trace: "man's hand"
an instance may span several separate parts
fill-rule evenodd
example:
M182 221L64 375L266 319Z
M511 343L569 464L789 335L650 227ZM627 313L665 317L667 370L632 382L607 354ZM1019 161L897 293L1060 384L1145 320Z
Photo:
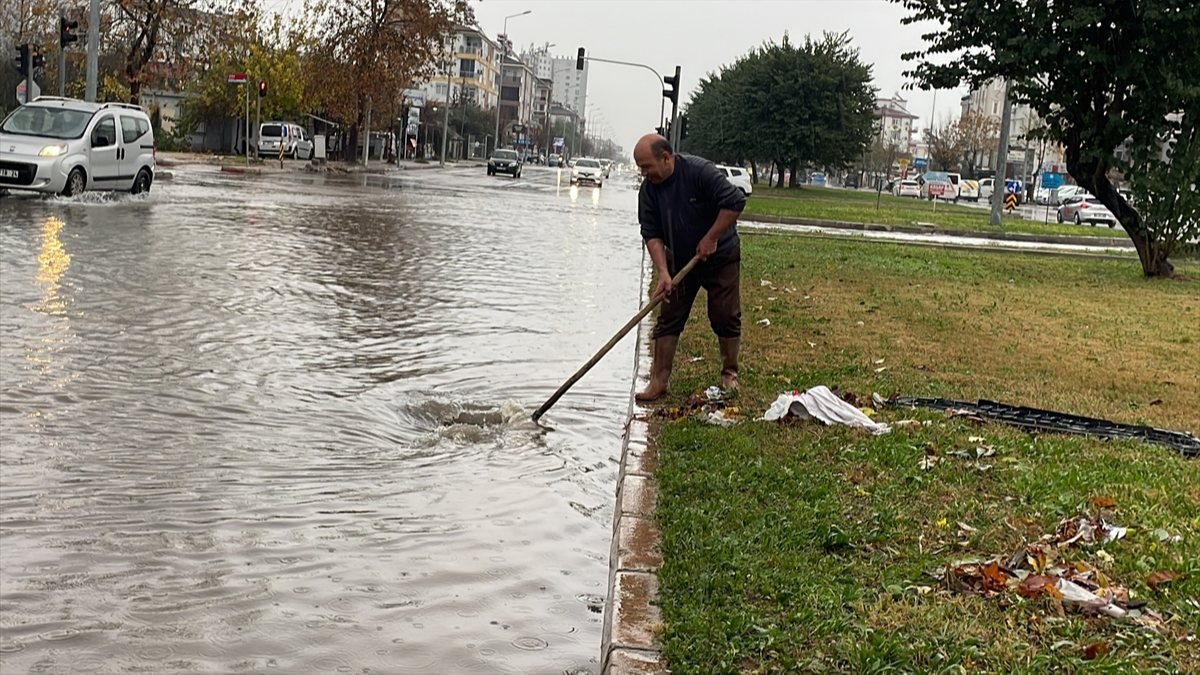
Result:
M702 261L706 259L716 252L718 245L717 239L706 235L699 243L697 247L696 254Z
M674 286L670 273L660 274L659 280L656 286L653 297L661 297L664 302L669 302L668 296L673 292Z

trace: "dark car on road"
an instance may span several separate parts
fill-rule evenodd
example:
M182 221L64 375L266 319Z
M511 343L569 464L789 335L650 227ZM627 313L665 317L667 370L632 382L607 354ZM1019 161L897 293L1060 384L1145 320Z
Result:
M515 179L520 177L523 164L517 152L513 150L503 149L497 149L492 154L488 161L488 166L487 171L489 176L501 173L506 174L510 174Z

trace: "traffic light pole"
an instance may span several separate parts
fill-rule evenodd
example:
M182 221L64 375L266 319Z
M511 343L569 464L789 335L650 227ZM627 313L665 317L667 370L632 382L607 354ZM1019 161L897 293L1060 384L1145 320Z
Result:
M620 65L642 68L651 71L659 80L660 84L660 88L665 89L665 84L662 75L652 67L646 64L607 59L587 56L583 56L585 60ZM661 124L664 117L665 109L665 99L660 102L660 108L659 123Z
M673 149L678 152L680 137L680 127L678 123L678 96L680 92L680 78L681 66L676 66L673 84L674 88L674 96L672 96L672 108L670 128L671 138L669 139ZM665 90L663 95L666 96Z
M86 78L86 101L95 102L97 98L98 55L100 12L99 8L100 0L90 0L90 8L88 32Z
M58 67L59 93L59 97L65 97L66 64L65 53L65 48L60 45Z

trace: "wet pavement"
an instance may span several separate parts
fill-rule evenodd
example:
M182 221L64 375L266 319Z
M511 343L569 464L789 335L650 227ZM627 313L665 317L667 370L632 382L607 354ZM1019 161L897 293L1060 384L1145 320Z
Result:
M149 197L89 195L76 199L2 198L0 215L0 672L556 673L597 671L619 444L632 384L634 339L628 337L546 415L547 430L528 423L528 415L638 309L641 261L632 182L612 181L601 190L559 187L555 171L529 167L520 181L485 175L482 166L375 176L226 176L211 166L174 166L174 180L157 184Z

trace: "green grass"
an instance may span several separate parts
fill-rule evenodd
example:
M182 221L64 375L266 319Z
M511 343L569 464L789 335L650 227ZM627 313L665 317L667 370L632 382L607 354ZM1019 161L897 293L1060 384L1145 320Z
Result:
M880 195L877 209L875 192L818 187L777 188L756 186L754 193L747 202L745 213L749 216L757 215L805 218L819 220L899 226L913 226L919 223L933 224L945 230L991 232L997 231L1026 234L1088 236L1124 239L1126 234L1119 228L1078 226L1057 223L1054 209L1049 210L1048 223L1023 219L1014 215L1005 216L999 229L990 225L990 216L987 210L948 203L897 197L886 194Z
M1146 281L1131 262L968 252L785 236L743 235L743 385L735 400L744 421L728 429L680 419L659 428L658 507L665 564L660 570L664 652L674 673L791 672L1195 672L1200 670L1200 648L1185 637L1200 630L1200 463L1159 447L1053 435L1031 436L1003 426L980 427L932 412L878 410L880 419L918 418L931 425L899 428L884 437L814 424L780 425L753 421L780 392L824 383L867 397L873 392L995 400L1200 431L1200 285L1195 281ZM1094 496L1116 501L1108 520L1132 528L1126 538L1102 547L1069 551L1068 560L1091 563L1171 621L1159 632L1122 620L1057 614L1049 601L1005 596L1007 603L953 593L924 572L971 557L1003 556L1053 530L1064 517L1088 512ZM699 305L676 360L671 404L717 380L716 348ZM948 452L977 445L976 435L997 450L986 472ZM1153 591L1145 581L1156 570L1180 573L1178 581ZM1109 654L1085 661L1087 645L1108 645ZM942 460L928 471L918 465L929 452ZM1154 531L1182 536L1178 543L1160 543ZM959 521L978 531L960 535Z

